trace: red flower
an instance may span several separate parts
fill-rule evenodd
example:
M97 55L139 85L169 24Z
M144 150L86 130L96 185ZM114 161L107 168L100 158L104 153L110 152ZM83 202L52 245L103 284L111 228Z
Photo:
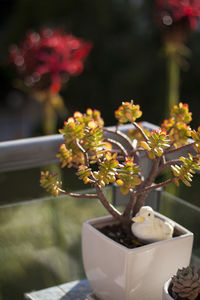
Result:
M166 25L170 25L174 20L174 22L179 21L184 18L188 19L190 25L190 29L193 30L197 28L197 20L199 16L200 18L200 1L198 0L156 0L157 9L160 11L161 19L162 17L162 22Z
M83 64L89 53L92 47L92 44L77 38L70 34L67 34L58 30L52 30L47 28L40 31L40 33L32 32L27 33L25 38L19 47L15 45L10 48L10 54L11 62L14 63L24 80L25 84L31 87L36 87L37 83L44 80L48 82L47 85L51 92L57 92L60 90L62 82L65 77L76 76L80 74L83 70Z

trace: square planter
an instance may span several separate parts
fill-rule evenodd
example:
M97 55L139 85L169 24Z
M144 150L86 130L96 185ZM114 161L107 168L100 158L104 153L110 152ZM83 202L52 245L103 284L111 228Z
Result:
M101 300L130 300L134 299L143 300L158 300L162 299L162 289L164 282L176 272L177 268L183 267L189 264L191 256L193 241L193 234L175 222L175 228L181 235L168 240L156 242L133 249L129 249L115 242L100 232L97 228L110 224L115 223L111 216L89 220L83 223L82 232L82 248L83 262L86 274L92 289L97 297ZM164 220L170 220L156 212L156 216Z

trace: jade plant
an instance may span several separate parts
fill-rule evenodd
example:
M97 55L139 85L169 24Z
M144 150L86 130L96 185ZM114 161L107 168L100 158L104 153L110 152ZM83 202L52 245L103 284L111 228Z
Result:
M177 299L177 300L181 299L190 300L195 300L200 299L200 270L198 269L194 266L189 266L185 268L179 269L178 270L175 276L173 276L171 281L170 288L170 294L172 295L173 299Z
M192 177L196 170L200 168L200 126L197 130L192 130L189 125L192 119L192 115L190 112L187 104L180 103L174 106L171 110L169 119L165 120L159 129L151 131L143 128L136 120L142 116L142 112L139 105L135 105L133 101L123 103L115 112L115 116L118 121L116 129L112 131L104 126L104 122L98 110L87 109L86 113L75 112L74 115L64 122L64 126L60 131L66 141L61 145L57 156L61 163L61 167L75 168L77 176L86 184L92 185L96 192L91 194L82 194L67 192L62 187L62 183L55 174L45 171L41 173L41 186L53 195L65 194L73 197L88 198L98 198L108 212L121 224L130 228L133 216L137 213L144 204L145 199L150 191L173 183L178 186L182 182L187 186L191 185ZM129 194L130 198L122 213L108 201L104 193L103 189L106 185L115 183L118 185L122 194ZM125 134L120 131L120 127L117 126L128 122L132 123L138 142L133 141ZM148 177L144 177L141 171L141 167L144 156L153 162ZM167 155L173 153L177 152L188 147L193 148L192 153L170 160L167 159ZM159 175L165 170L170 168L172 172L166 172L172 176L159 182L155 178L163 178ZM192 142L188 140L192 137ZM127 146L124 146L123 140Z

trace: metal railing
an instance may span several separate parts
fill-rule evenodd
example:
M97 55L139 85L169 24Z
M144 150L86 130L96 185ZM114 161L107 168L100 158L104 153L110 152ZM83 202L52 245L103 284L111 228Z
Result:
M60 144L64 143L64 137L60 134L51 135L45 136L28 138L10 141L0 142L0 172L18 170L27 169L27 168L43 166L46 165L56 163L58 162L56 155L59 149ZM147 122L143 122L143 126L152 129L158 128L156 126ZM119 127L122 132L125 132L133 126L131 125L124 125ZM112 136L112 133L105 133L106 136ZM116 128L114 127L107 127L108 129L113 130Z

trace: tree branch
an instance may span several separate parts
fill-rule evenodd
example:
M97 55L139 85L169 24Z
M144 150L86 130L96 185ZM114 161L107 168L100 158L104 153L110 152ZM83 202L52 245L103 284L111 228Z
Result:
M193 143L190 143L183 145L179 147L168 150L165 151L164 154L168 154L176 152L180 150L182 150L194 145L195 143L196 142L191 142Z
M123 219L121 214L106 198L100 186L92 173L91 176L93 180L93 184L96 190L96 194L84 194L68 193L60 189L58 190L61 192L70 196L78 198L84 197L85 198L98 198L109 213L115 218L119 220ZM76 138L76 143L79 148L83 153L85 158L85 165L88 166L89 164L88 154L80 144Z
M112 144L116 146L120 149L123 154L123 156L128 156L128 154L126 150L121 144L116 141L109 138L106 138L106 141L111 143Z
M135 151L135 149L132 142L129 137L125 134L118 130L115 131L107 129L108 128L103 128L103 131L114 134L122 138L130 145L131 149Z
M134 215L138 212L143 205L148 192L148 188L146 191L145 187L150 186L152 185L157 175L157 169L159 165L161 158L157 158L157 159L153 161L153 163L150 174L149 175L145 181L138 187L138 190L142 189L143 191L143 193L139 193L138 195L137 202L136 201L133 211L134 209Z
M76 139L76 143L77 145L84 155L85 163L86 166L89 167L89 160L88 155L84 148L82 147L78 141L78 139ZM93 183L97 182L96 178L94 176L92 171L91 173L91 177L90 179L92 182Z
M135 205L136 201L137 198L135 193L132 191L130 194L130 199L124 211L123 216L126 217L130 217L132 210Z
M98 183L94 183L94 186L96 190L97 194L98 197L101 202L105 208L112 216L118 220L122 220L122 216L120 212L107 200L101 188Z
M142 194L155 189L165 186L173 182L174 180L174 178L170 178L172 179L169 179L163 182L156 184L146 187L143 188L143 189L135 191L135 194L138 195Z
M76 143L78 147L82 152L84 156L85 164L87 166L89 166L89 160L87 152L85 150L81 145L78 140L79 139L76 139Z
M59 192L66 195L76 198L98 198L98 195L96 194L92 194L86 193L80 194L76 193L66 192L66 191L59 188L58 187Z
M160 159L159 157L153 161L153 164L149 175L145 181L144 182L143 186L151 185L154 181L156 177L157 173L157 171L160 161L161 157Z
M157 173L157 169L159 165L160 161L161 158L158 157L157 159L153 161L153 165L152 166L151 171L148 177L140 186L140 187L143 191L142 193L135 194L138 191L133 192L135 195L135 196L132 194L128 203L125 209L124 216L128 216L130 215L132 210L134 209L134 213L137 213L143 204L147 194L149 190L144 187L151 185L154 181L156 177ZM138 196L137 201L136 200L136 195ZM140 189L137 190L139 191Z
M172 160L164 162L158 169L157 172L156 176L157 176L162 172L165 167L170 166L172 165L181 163L181 160L179 159L174 159L176 160Z
M134 125L136 129L140 132L143 137L144 137L145 141L148 141L148 138L142 128L135 122L131 123Z

